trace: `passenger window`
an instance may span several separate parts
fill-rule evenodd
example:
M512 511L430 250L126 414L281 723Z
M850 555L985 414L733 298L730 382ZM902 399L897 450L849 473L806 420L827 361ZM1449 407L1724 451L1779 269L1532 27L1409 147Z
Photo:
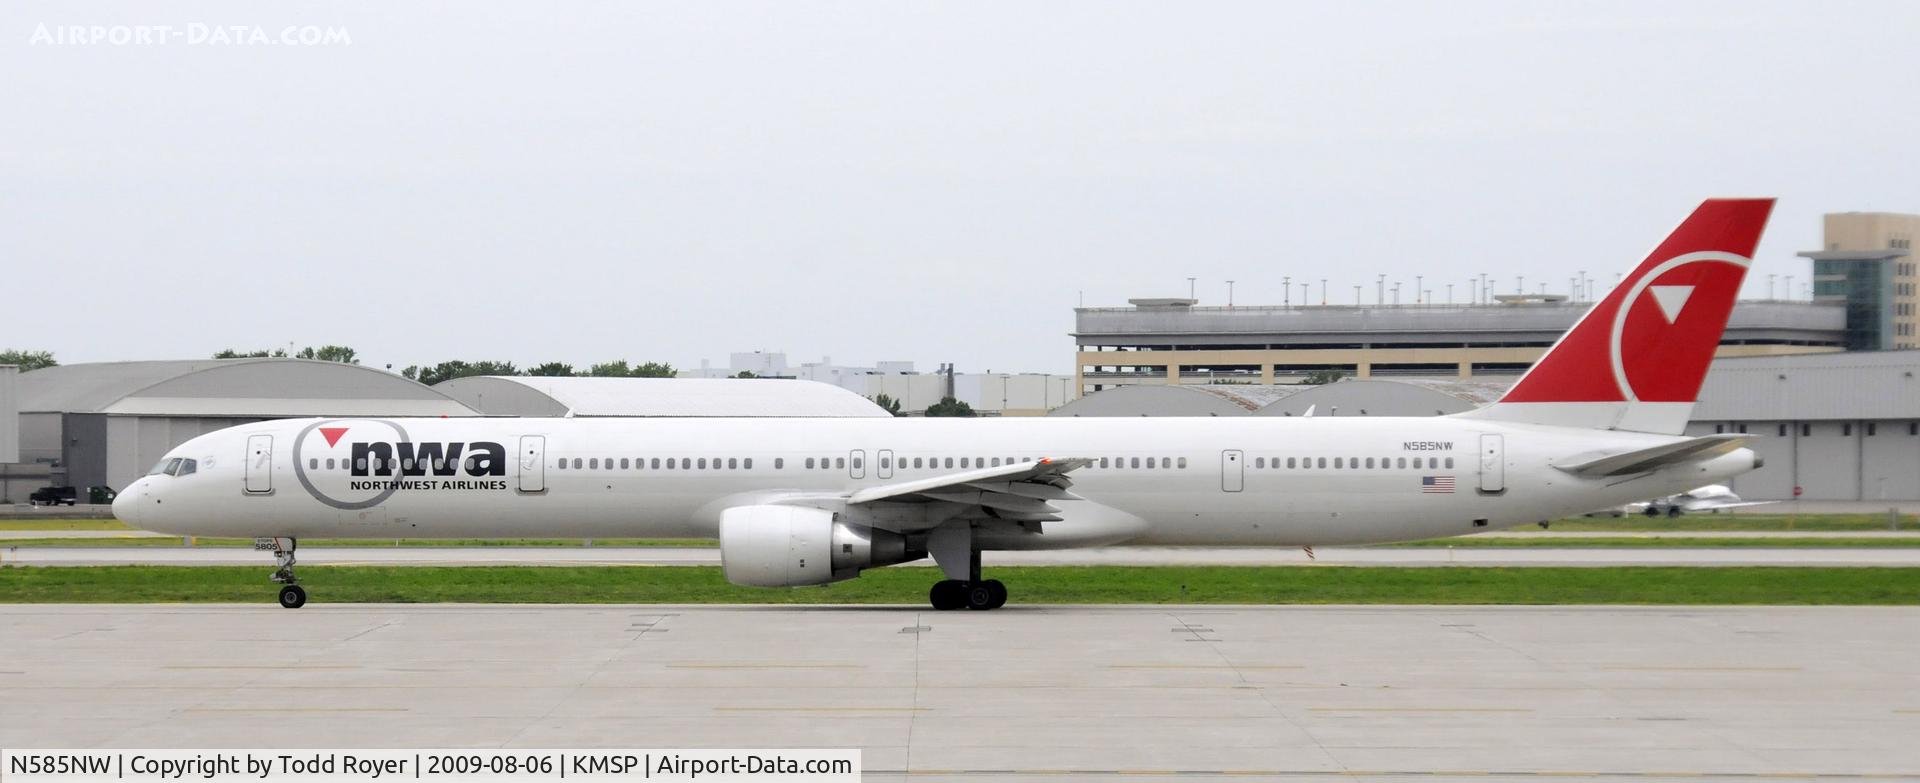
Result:
M681 470L692 469L692 462L691 458L684 458L684 457L679 460Z
M1154 469L1156 460L1150 457L1146 459L1146 469Z
M1454 469L1454 458L1448 456L1445 460L1445 468L1450 469Z
M996 457L991 459L992 467L997 467L1001 466L1001 462L1000 458Z
M366 458L359 458L354 461L355 465L355 469L364 472L367 468L367 462Z
M328 458L326 461L326 469L331 470L336 469L336 462L334 458Z
M806 469L811 469L815 468L815 459L810 457L805 460L804 465Z
M863 456L857 455L853 459L853 468L856 470L863 470L864 461Z
M1139 469L1141 467L1140 462L1140 458L1134 456L1131 460L1131 467L1135 469Z
M1318 460L1318 468L1323 469L1327 468L1327 459L1321 456Z
M1340 469L1344 467L1344 459L1337 456L1334 460L1334 469Z
M1399 457L1397 461L1397 467L1400 469L1405 469L1407 466L1407 459L1403 457Z
M319 470L319 462L318 458L311 458L310 461L309 470Z
M665 462L665 469L672 470L676 469L676 461L672 458L668 458Z
M1181 456L1177 461L1177 467L1180 469L1187 469L1187 458ZM1277 467L1277 458L1275 461Z
M1255 461L1255 468L1266 468L1266 461L1264 457L1257 457Z
M845 457L835 458L835 467L838 469L846 469L846 461Z
M1365 466L1368 470L1374 468L1374 458L1365 458Z
M598 458L590 458L588 465L589 469L599 469L600 466L599 463L600 462Z
M913 459L913 468L918 469L922 468L922 458L917 457Z
M629 469L630 463L630 458L620 458L620 469L625 470Z
M738 463L736 458L728 458L727 462L727 466L730 470L738 468Z
M661 460L658 458L652 458L651 463L651 468L655 470L661 469Z
M960 460L960 466L963 470L970 467L970 458L966 457L962 457Z
M572 468L577 470L582 468L583 459L579 458L573 458L572 463Z
M744 469L751 470L753 466L752 463L753 461L751 457L743 459L742 464Z
M774 467L776 470L783 469L784 465L784 458L776 458L774 462Z
M949 457L944 459L944 467L948 469L952 469L955 467L953 458Z
M1296 468L1296 458L1290 457L1286 461L1286 468L1291 469Z
M880 469L887 470L891 469L891 457L887 456L882 456L880 459ZM808 467L811 467L810 463Z

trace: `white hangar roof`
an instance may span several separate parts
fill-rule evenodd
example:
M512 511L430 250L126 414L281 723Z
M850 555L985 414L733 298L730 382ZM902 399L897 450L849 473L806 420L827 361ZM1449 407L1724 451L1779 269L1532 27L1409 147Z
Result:
M540 417L891 417L888 412L856 393L831 384L793 379L730 379L478 376L448 380L433 388L489 416Z
M21 413L97 413L127 415L269 418L320 416L472 416L474 411L433 389L385 371L343 363L285 358L116 362L61 365L18 375L19 409Z

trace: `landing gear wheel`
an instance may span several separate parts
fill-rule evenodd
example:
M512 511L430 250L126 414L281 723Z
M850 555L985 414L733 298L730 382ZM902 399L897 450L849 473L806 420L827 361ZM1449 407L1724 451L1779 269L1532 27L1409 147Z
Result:
M1008 591L1002 582L998 580L987 580L984 584L992 595L992 600L987 608L992 609L996 609L1004 606L1008 598Z
M1656 517L1660 514L1659 510L1650 506L1643 512L1646 517Z
M306 591L298 585L290 584L282 587L279 593L278 599L281 606L288 609L296 609L302 607L307 599Z
M933 608L940 611L959 609L967 606L967 596L966 583L956 580L942 580L933 585L929 593L929 599Z
M997 592L991 587L993 581L975 581L967 584L965 595L967 608L973 610L991 610L1000 604L995 604L995 599L998 595L1003 603L1004 600L1004 588Z
M1682 515L1682 508L1678 505L1669 507L1666 513L1667 513L1668 518L1676 518Z

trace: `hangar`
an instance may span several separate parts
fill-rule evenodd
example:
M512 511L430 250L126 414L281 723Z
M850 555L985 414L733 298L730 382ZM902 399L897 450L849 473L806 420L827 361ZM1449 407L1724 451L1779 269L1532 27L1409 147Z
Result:
M475 411L433 389L385 371L344 363L282 358L125 362L61 365L19 375L20 462L54 465L50 483L86 488L101 485L117 489L130 484L171 448L201 434L253 421L311 416L472 416Z
M1733 490L1748 500L1920 501L1920 350L1902 350L1716 358L1703 386L1686 434L1742 433L1758 435L1751 444L1765 462L1764 467L1731 481ZM1453 414L1497 400L1513 380L1509 378L1375 378L1312 386L1269 386L1234 384L1122 386L1096 392L1053 411L1055 416L1299 416L1311 408L1316 416L1415 416ZM1267 400L1249 409L1251 400Z
M829 383L789 379L722 379L512 376L477 376L452 379L435 385L433 389L487 416L535 417L887 417L892 415L861 395Z

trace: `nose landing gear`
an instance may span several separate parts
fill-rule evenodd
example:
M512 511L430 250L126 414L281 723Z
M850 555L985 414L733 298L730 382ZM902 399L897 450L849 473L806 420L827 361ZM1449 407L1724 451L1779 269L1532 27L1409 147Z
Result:
M297 539L289 537L256 538L255 549L273 551L278 566L270 580L283 585L278 594L279 603L283 608L296 609L305 605L307 598L306 591L298 583L294 570L296 562L295 551L297 547Z

